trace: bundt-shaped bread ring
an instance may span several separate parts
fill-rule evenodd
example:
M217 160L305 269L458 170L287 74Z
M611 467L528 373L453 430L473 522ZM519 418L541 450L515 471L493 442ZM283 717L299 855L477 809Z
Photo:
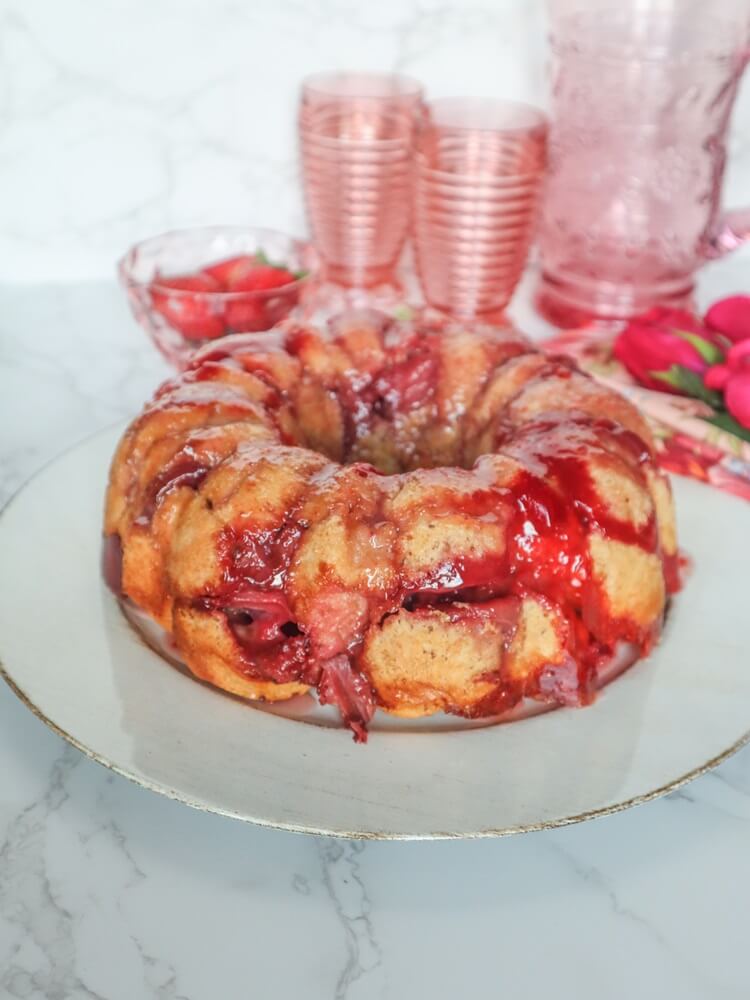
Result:
M561 358L547 358L511 329L465 328L399 323L372 312L352 312L333 319L325 332L289 322L268 334L227 337L198 352L188 370L164 386L125 433L112 463L105 515L104 574L114 591L137 605L170 633L178 655L198 677L246 698L280 700L315 688L322 703L335 703L359 740L376 707L405 717L442 711L472 717L502 714L524 698L583 705L592 699L600 671L624 641L643 655L658 638L668 594L676 588L676 538L669 483L656 468L649 429L632 405Z

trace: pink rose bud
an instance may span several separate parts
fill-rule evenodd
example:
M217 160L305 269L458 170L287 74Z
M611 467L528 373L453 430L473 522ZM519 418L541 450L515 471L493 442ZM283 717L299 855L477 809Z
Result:
M727 363L732 372L746 369L750 370L750 339L741 341L734 344L727 354Z
M726 407L735 420L743 426L750 429L750 369L732 374L726 386L724 395Z
M705 316L705 323L711 329L723 335L733 342L737 342L750 338L750 295L735 295L717 301L710 307Z
M701 375L711 366L723 360L723 352L717 344L714 335L704 327L700 319L686 311L657 307L630 321L615 341L613 351L615 356L638 382L651 389L681 394L685 391L672 376L675 366Z
M707 369L703 376L703 381L707 388L718 391L723 391L730 377L730 368L725 364L716 364Z

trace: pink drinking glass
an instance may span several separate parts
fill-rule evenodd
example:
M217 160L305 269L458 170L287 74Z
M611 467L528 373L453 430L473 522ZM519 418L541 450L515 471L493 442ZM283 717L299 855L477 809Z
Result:
M749 52L750 6L746 0L723 0L712 4L690 0L645 0L604 5L600 0L551 0L552 102L549 168L541 215L540 238L542 281L537 302L542 312L560 325L575 325L590 317L627 317L656 303L685 304L692 293L696 271L706 260L726 252L750 237L750 211L721 214L721 190L726 158L726 138L732 107Z
M394 271L409 229L412 194L415 131L422 104L422 87L417 81L396 74L334 73L314 75L303 81L299 117L299 129L306 205L313 238L322 259L326 278L344 285L369 287L394 281Z
M546 161L546 120L542 113L525 104L477 98L449 98L429 104L418 138L414 226L417 269L427 303L453 315L467 317L502 312L510 299L523 271L533 233L538 192Z

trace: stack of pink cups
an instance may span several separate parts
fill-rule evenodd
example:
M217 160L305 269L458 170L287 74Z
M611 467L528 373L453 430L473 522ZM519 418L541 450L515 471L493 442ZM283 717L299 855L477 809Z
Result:
M303 82L299 122L305 194L310 225L328 283L349 288L398 287L396 268L409 232L413 232L418 275L427 304L453 316L490 318L505 308L523 271L533 233L538 190L545 169L547 125L543 115L528 105L484 99L443 99L424 105L421 86L410 78L392 74L336 73L313 76Z
M325 277L340 284L369 287L390 282L410 228L415 137L422 99L421 85L410 78L393 74L334 73L312 76L303 81L299 123L306 200L313 237L323 262Z
M429 104L418 142L415 211L415 246L418 272L425 297L429 304L456 316L487 316L502 311L509 301L523 272L533 234L538 194L546 160L546 122L542 114L528 105L493 100L449 98Z

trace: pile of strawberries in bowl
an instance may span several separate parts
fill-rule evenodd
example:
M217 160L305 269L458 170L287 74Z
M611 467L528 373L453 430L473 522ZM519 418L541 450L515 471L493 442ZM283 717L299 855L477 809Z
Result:
M227 226L199 228L170 232L135 245L120 262L119 272L136 318L147 331L162 354L175 365L182 367L195 349L205 342L233 333L261 332L269 329L297 308L305 285L315 267L314 253L308 244L272 230Z

